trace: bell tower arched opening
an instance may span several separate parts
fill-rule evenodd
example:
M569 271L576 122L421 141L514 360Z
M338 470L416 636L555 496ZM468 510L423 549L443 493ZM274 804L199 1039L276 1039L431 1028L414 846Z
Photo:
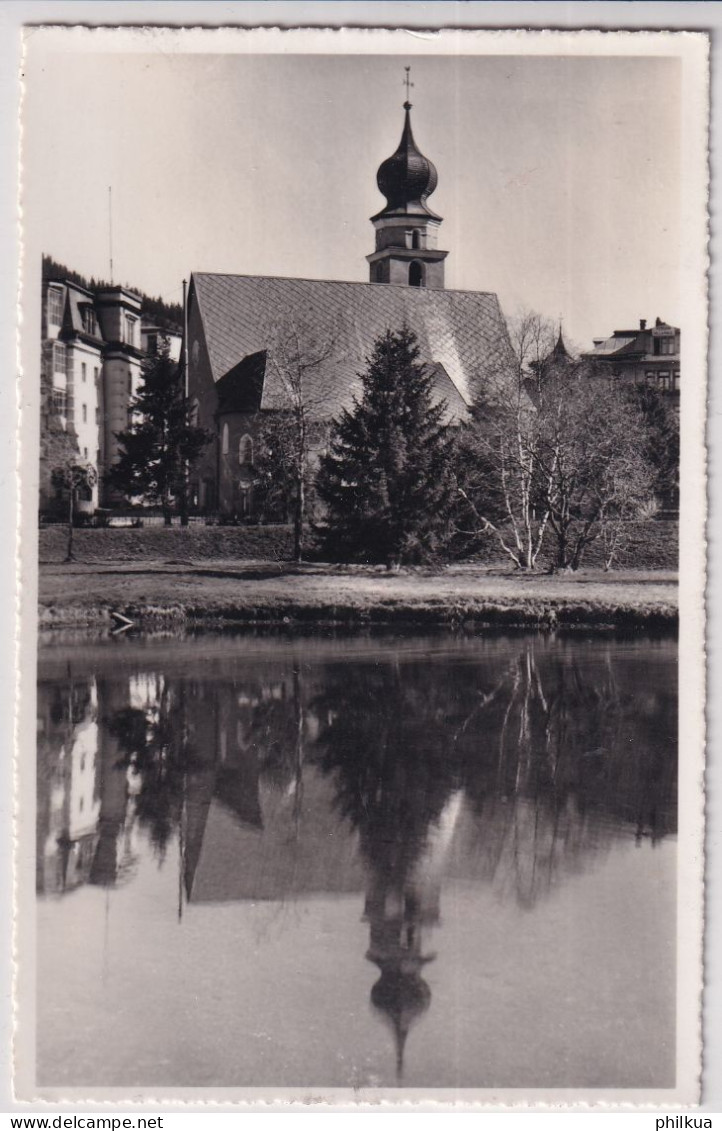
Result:
M409 285L413 287L425 287L425 278L424 265L418 261L412 261L409 267Z

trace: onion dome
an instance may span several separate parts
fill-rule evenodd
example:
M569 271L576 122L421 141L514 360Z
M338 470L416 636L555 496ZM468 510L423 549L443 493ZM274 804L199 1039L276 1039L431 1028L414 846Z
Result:
M427 983L414 971L410 972L392 968L382 968L382 976L373 986L371 992L371 1001L374 1006L389 1022L394 1036L396 1056L396 1067L397 1079L403 1075L405 1045L411 1025L430 1007L431 991Z
M400 143L395 153L380 165L377 175L377 185L387 201L387 206L373 220L390 213L423 214L440 220L426 205L426 201L437 186L438 178L436 169L432 162L421 153L414 140L410 119L411 103L404 102L405 122Z

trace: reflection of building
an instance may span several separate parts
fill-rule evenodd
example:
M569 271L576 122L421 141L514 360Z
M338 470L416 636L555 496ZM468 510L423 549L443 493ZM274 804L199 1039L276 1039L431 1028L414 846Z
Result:
M436 247L441 218L427 205L437 183L436 169L417 147L410 128L410 104L406 104L403 134L396 152L379 166L377 181L387 205L373 217L376 249L368 256L370 283L195 273L191 280L188 302L189 392L197 405L199 424L215 436L195 466L192 493L201 508L250 514L253 452L265 422L293 405L293 383L302 379L305 412L319 435L310 444L314 457L326 442L324 426L351 403L375 341L388 331L398 331L405 325L417 335L421 358L433 376L433 399L446 402L449 419L460 420L481 391L503 379L514 361L506 327L495 293L444 290L444 262L447 252Z
M38 689L38 836L37 885L40 892L64 893L86 883L112 886L121 879L130 862L127 835L129 825L128 798L128 777L117 740L107 726L105 713L127 702L127 689L121 681L113 683L78 680L53 689L41 682Z
M184 881L186 897L190 903L241 901L286 901L309 895L363 891L364 872L356 843L335 808L332 783L314 766L304 766L298 784L303 794L303 808L299 815L293 789L280 790L271 782L259 778L255 754L230 748L225 762L188 776L186 801L187 823L184 841Z
M41 683L38 689L38 804L37 883L39 891L49 892L68 891L88 881L97 842L97 821L100 807L97 784L97 757L98 729L96 719L97 700L93 683L79 680L77 685L70 683L55 689Z
M680 389L680 330L665 323L657 317L654 326L648 327L645 320L641 320L638 329L624 330L615 330L612 336L606 339L595 339L594 348L582 355L586 359L594 362L614 376L631 383L645 384L667 394L678 397Z

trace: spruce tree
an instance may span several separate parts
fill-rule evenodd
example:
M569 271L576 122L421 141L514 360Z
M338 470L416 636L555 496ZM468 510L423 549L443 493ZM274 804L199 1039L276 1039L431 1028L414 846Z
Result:
M186 501L186 484L187 470L199 456L211 437L206 431L191 424L189 403L184 394L181 368L170 358L167 340L156 354L144 362L142 383L137 396L131 402L132 421L128 429L116 434L121 446L119 458L106 475L106 482L129 498L140 497L145 501L162 507L166 524L170 525L174 498L179 500L182 520L187 520Z
M317 485L319 496L326 506L326 553L341 560L383 562L393 569L401 564L439 558L448 537L450 506L453 492L450 473L451 443L444 420L446 404L432 402L432 376L420 361L416 336L406 327L398 332L387 331L376 343L362 377L361 397L334 422L329 452L321 460Z

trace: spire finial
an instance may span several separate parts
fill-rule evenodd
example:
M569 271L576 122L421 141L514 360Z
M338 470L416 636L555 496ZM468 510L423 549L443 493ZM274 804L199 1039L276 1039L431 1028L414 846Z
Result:
M405 76L402 83L406 86L406 100L404 104L405 109L411 109L410 96L410 89L415 85L410 79L410 66L405 66Z

